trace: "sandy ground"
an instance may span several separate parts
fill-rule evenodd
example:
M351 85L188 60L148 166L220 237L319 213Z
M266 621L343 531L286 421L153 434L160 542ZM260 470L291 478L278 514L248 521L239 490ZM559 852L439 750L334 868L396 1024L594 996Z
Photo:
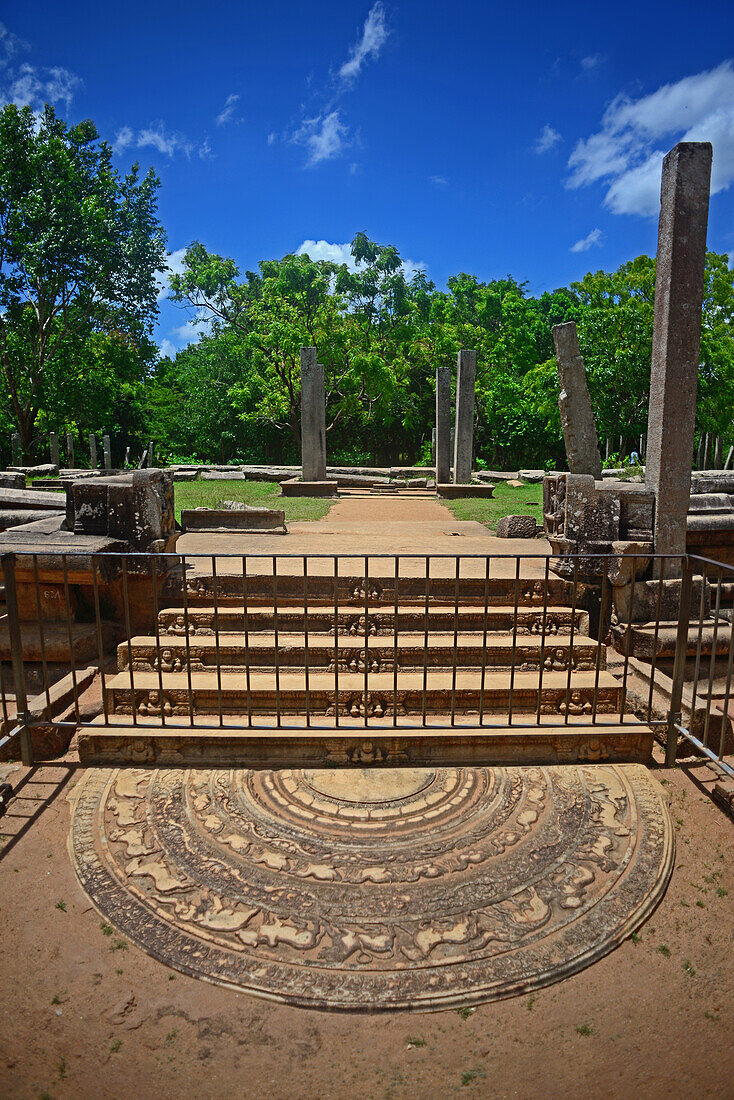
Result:
M66 798L76 775L58 764L30 774L0 824L6 846L0 865L0 961L3 990L0 1033L0 1095L7 1097L163 1098L298 1097L440 1098L455 1094L488 1097L734 1097L734 849L734 827L687 773L658 771L670 796L678 843L676 869L664 900L637 937L582 973L530 996L488 1004L471 1011L363 1016L304 1011L225 990L170 971L115 935L106 935L100 919L77 884L65 847L71 813ZM10 780L22 784L25 772L16 766Z
M550 546L545 539L499 539L478 522L457 520L449 510L437 500L423 497L413 498L407 495L392 497L360 497L340 499L322 520L289 524L287 535L206 534L190 533L179 538L176 550L183 554L250 555L252 568L272 569L272 554L284 555L323 554L325 560L309 562L309 571L331 573L333 556L392 554L407 555L400 565L402 575L424 575L426 555L449 555L451 560L432 560L431 571L434 575L454 576L454 555L480 555L476 560L462 562L462 576L484 576L486 554L494 555L491 576L515 576L515 555L536 555L522 562L521 577L543 577ZM191 558L192 573L211 574L211 561ZM303 569L300 562L281 557L277 563L280 573ZM376 577L383 570L392 574L392 562L385 562L382 568L374 558L369 567ZM218 558L217 568L220 573L239 570L240 562L233 563L229 570L225 558ZM362 561L356 558L354 569L363 569ZM351 568L345 561L339 568Z

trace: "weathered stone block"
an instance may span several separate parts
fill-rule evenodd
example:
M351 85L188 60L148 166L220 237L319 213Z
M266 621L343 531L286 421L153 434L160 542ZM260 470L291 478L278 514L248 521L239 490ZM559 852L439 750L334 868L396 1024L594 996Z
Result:
M559 407L569 470L574 474L591 474L596 480L601 478L601 460L584 365L580 353L575 322L569 322L552 327L560 385Z
M534 517L526 515L509 515L501 518L498 523L497 530L497 537L515 539L531 539L535 537L537 528L536 521Z
M67 489L67 526L77 534L105 535L126 542L131 550L152 553L168 552L174 548L177 536L175 524L173 478L170 471L150 470L73 482Z
M0 472L0 488L23 490L26 488L26 478L24 474L20 473Z
M618 620L624 623L633 622L654 622L658 613L658 599L660 599L660 621L677 621L679 616L682 586L682 580L675 578L662 580L662 591L659 580L638 581L633 584L613 588L613 604ZM689 615L690 619L698 621L703 605L703 618L708 617L711 605L711 593L709 583L701 576L693 578L692 594Z
M612 543L612 551L615 556L610 559L607 566L607 575L612 586L617 587L631 584L633 573L636 579L642 578L650 564L653 545L651 541L642 542L616 541Z

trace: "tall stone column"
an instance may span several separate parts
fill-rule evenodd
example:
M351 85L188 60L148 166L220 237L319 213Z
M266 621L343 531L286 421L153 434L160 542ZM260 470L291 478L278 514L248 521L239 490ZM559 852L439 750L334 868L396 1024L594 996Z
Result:
M88 438L90 450L90 469L97 469L97 446L95 434L89 434Z
M51 432L49 435L49 443L50 463L58 467L60 465L59 446L58 436L56 432Z
M435 451L436 485L449 483L451 474L451 394L450 369L446 366L439 366L436 370L436 438Z
M109 435L105 434L103 437L103 444L104 466L105 470L110 470L112 468L111 453L111 444Z
M67 447L67 462L68 468L73 469L75 468L74 446L74 438L71 433L67 433L66 439Z
M683 142L675 146L663 161L657 263L646 469L646 484L656 495L654 530L656 554L684 554L686 549L686 524L689 503L694 440L705 258L712 155L712 144ZM669 562L665 571L667 576L681 575L680 562Z
M23 459L23 454L21 446L21 437L19 433L15 432L11 436L12 464L18 467L22 465Z
M455 422L454 459L454 484L469 484L471 480L473 449L473 436L476 370L476 350L463 350L458 353Z
M580 352L575 321L557 325L552 328L560 384L559 407L569 472L575 474L590 474L597 480L601 479L602 469L599 447L584 364Z
M309 482L326 480L326 443L324 366L317 362L317 349L313 347L305 347L300 350L301 387L301 418L302 474L303 480Z

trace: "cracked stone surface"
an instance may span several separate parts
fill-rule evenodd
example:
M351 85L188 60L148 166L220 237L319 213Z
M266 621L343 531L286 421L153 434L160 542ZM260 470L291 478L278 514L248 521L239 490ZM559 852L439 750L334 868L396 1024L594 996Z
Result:
M297 771L92 769L75 789L69 846L76 874L102 916L150 955L185 973L265 997L304 1006L349 1010L426 1009L475 1003L525 992L568 976L609 952L642 923L663 895L672 868L674 843L667 806L659 786L643 766L587 766L580 767Z

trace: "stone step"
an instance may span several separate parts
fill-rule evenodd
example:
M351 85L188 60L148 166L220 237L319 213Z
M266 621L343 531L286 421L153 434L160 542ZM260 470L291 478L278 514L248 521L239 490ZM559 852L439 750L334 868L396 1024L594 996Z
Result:
M304 603L304 588L309 603L333 605L336 593L338 605L364 606L366 597L368 605L394 605L396 584L393 565L380 559L370 561L377 574L366 578L354 571L360 567L359 559L340 559L338 578L334 578L333 558L323 557L308 561L308 576L304 582L302 558L278 558L277 585L271 572L249 572L255 563L248 563L248 573L244 584L242 572L225 574L232 567L230 559L220 559L216 580L210 575L187 574L186 598L189 606L213 605L215 588L219 605L242 605L244 589L249 603L273 602L276 589L279 603ZM460 602L484 604L485 596L489 604L508 604L542 608L545 601L548 605L572 603L572 584L551 575L548 580L495 576L485 577L484 558L462 560L458 589ZM413 558L412 576L409 563L401 562L397 588L399 604L425 601L427 587L429 599L454 603L457 587L455 559L431 559L429 580L426 584L424 558ZM179 606L183 603L181 573L176 569L167 583L165 602ZM514 558L505 564L506 571L515 574ZM500 568L490 563L490 573Z
M424 671L399 671L394 692L394 673L369 673L366 705L364 674L339 673L339 713L360 716L366 710L370 717L390 719L396 708L398 714L422 714L423 708L431 714L450 712L453 698L456 711L483 711L508 714L511 693L514 710L534 711L538 702L540 672L516 672L513 679L507 671L459 670L455 682L451 671L428 669L424 679ZM305 671L288 669L276 676L272 670L249 674L249 693L245 674L234 683L232 677L218 675L216 671L190 673L192 707L197 713L252 714L296 714L329 715L336 712L335 673L319 671L309 672L307 693ZM189 714L189 676L185 673L161 673L163 699L161 703L158 672L124 671L107 680L105 689L109 714L130 713L132 693L136 712L141 716L161 714L184 715ZM591 713L595 690L596 672L571 672L569 706L566 702L569 674L543 671L540 712L559 715ZM599 671L596 692L598 713L614 713L620 705L621 685L609 672Z
M427 617L429 633L452 632L456 621L460 632L485 630L485 608L474 605L459 605L457 612L452 604L429 603L427 614L424 607L399 605L397 620L398 633L424 631ZM575 620L575 631L588 634L588 613L577 609L574 616L570 607L551 606L546 609L531 607L517 607L517 634L552 636L570 633L571 623ZM370 608L367 614L358 608L339 608L336 614L340 635L364 637L366 632L372 637L393 636L395 631L395 609ZM333 634L335 615L333 607L309 606L306 620L303 604L278 604L277 625L280 633L302 633L307 620L309 632ZM217 620L219 632L244 632L244 612L241 605L215 608L211 606L188 607L188 634L213 634ZM486 630L491 631L514 632L515 609L508 606L490 606L486 613ZM181 608L165 608L159 612L159 625L162 635L184 635L186 631L186 615ZM275 617L273 606L248 607L248 632L274 631Z
M678 622L660 622L656 627L655 623L632 624L628 631L626 624L612 627L612 636L614 647L619 653L625 653L629 643L629 655L643 659L662 658L674 659L677 640ZM711 657L715 645L717 659L727 658L732 640L732 624L724 619L719 620L718 624L712 619L705 619L702 623L692 622L688 628L686 650L687 656L695 657L699 650L702 657Z
M602 716L593 727L581 728L579 719L570 718L567 724L545 716L537 726L535 713L517 713L511 726L492 729L478 723L478 715L468 715L456 728L437 728L449 724L446 716L429 717L429 725L419 730L384 725L367 729L356 720L341 718L337 730L332 719L322 719L322 728L306 728L303 719L291 718L286 730L260 719L252 728L240 729L241 719L224 716L221 728L216 728L219 718L215 713L196 716L193 724L176 719L180 727L162 726L160 719L146 718L147 727L133 726L131 716L115 715L107 727L100 718L90 727L78 730L77 739L80 762L85 765L231 766L264 769L391 766L460 767L554 764L584 762L649 763L654 738L649 728L629 717L623 723Z
M154 636L137 637L118 646L118 670L128 668L132 652L133 669L157 671L159 660L163 672L184 671L188 661L192 670L203 670L219 666L222 672L239 672L248 665L252 670L275 667L276 659L281 668L305 668L307 654L303 632L279 634L277 650L272 632L249 634L246 645L244 633L226 633L190 636L188 648L184 637L167 635L157 640ZM541 660L548 671L567 670L570 653L569 635L551 639L530 635L515 638L506 634L489 634L484 648L482 631L457 634L456 667L518 668L521 672L537 669ZM366 648L362 637L340 636L338 650L331 635L315 634L308 638L308 662L311 669L333 669L338 654L339 672L363 672L366 660L371 672L391 671L396 659L395 638L374 636ZM454 633L429 634L426 646L424 635L418 631L397 635L397 662L399 668L422 667L425 661L430 667L452 668L454 661ZM605 667L605 649L584 635L576 634L573 641L572 665L576 671L596 668L597 650L601 669Z

